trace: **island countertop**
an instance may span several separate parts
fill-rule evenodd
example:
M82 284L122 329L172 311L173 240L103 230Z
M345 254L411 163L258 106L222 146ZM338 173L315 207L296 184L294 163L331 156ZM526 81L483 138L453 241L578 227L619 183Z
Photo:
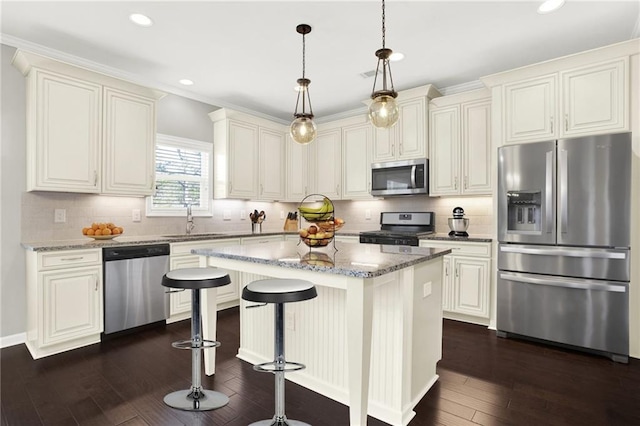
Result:
M356 242L335 242L335 249L332 243L321 249L312 250L308 247L295 241L278 242L248 245L239 245L191 250L195 254L262 264L363 278L370 278L379 276L451 253L451 249L365 244L360 244Z

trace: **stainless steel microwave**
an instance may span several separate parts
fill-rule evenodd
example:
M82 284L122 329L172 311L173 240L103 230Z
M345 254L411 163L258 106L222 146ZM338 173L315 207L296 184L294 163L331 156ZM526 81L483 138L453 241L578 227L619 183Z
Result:
M373 163L371 166L371 195L376 196L389 196L419 194L428 194L428 159L424 159L418 159L397 161L380 163Z

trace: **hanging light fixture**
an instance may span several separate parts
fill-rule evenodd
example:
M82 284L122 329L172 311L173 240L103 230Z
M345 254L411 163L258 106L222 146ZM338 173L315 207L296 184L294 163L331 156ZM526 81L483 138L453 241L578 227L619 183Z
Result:
M375 55L378 59L371 98L372 102L369 107L369 118L374 126L380 128L387 128L391 127L397 123L399 115L398 105L396 101L397 93L394 89L389 59L393 51L385 47L385 2L382 0L382 48L376 51ZM382 90L376 90L377 75L381 70L382 76ZM387 75L390 83L390 90L387 81Z
M317 132L315 123L313 121L313 114L310 101L309 90L310 79L305 78L305 35L311 32L311 27L306 24L301 24L296 27L296 31L302 35L303 44L302 65L302 78L297 80L298 86L298 92L294 116L295 117L290 127L290 133L294 141L301 144L308 144L314 140ZM302 96L302 110L299 114L298 107ZM306 110L307 103L309 110L308 114Z

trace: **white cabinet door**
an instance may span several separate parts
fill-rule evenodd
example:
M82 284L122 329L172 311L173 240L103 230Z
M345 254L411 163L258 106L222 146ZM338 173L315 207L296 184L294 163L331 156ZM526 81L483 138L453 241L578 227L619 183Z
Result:
M252 244L257 244L275 242L279 242L284 241L284 235L271 235L269 236L263 236L249 237L241 238L239 242L243 245Z
M101 172L99 160L102 126L102 86L70 77L35 69L29 74L27 101L28 106L27 159L27 191L40 190L91 193L99 193Z
M309 149L309 145L305 145L299 144L293 141L290 136L287 136L287 162L286 187L286 200L290 202L300 202L305 196L309 194L309 170L308 165Z
M425 124L427 119L426 112L426 101L424 97L398 102L399 110L399 122L397 123L398 159L407 159L424 158L427 154L427 137L425 128Z
M443 269L442 292L442 307L443 311L453 311L453 283L451 277L451 270L452 256L443 256Z
M311 171L312 189L311 193L317 193L322 194L332 199L336 200L341 198L341 185L342 165L341 154L342 136L341 129L333 129L325 131L319 132L315 141L310 144L309 169Z
M370 191L371 175L371 150L373 131L370 123L364 123L343 128L342 156L343 184L342 199L371 199Z
M628 130L627 115L628 95L629 91L627 83L628 57L614 61L569 71L561 73L563 108L564 118L563 136L574 136Z
M462 135L461 139L462 165L462 183L461 194L491 194L491 130L491 100L462 104Z
M98 334L103 331L103 310L102 270L101 266L88 267L45 271L40 274L40 282L38 298L38 302L41 306L40 313L40 348L84 337Z
M233 120L229 120L228 127L229 140L228 141L228 170L229 186L228 191L230 198L238 198L253 199L257 198L258 166L258 126Z
M427 118L426 109L426 101L424 97L398 102L399 112L399 119L397 124L393 127L389 129L376 129L375 134L374 148L372 154L372 161L376 162L391 161L395 160L425 158L427 154L427 139L426 122Z
M111 88L105 87L104 92L104 115L103 162L104 178L101 192L105 194L130 195L153 195L155 168L155 100L142 97Z
M191 317L191 291L187 290L170 292L170 313L168 323L179 320L185 319ZM199 267L199 256L193 255L188 255L184 256L171 256L170 261L170 270L193 268ZM167 290L171 291L174 289L169 289ZM175 317L179 315L181 317Z
M505 143L512 143L535 141L541 141L556 138L558 134L557 111L557 97L556 84L557 76L553 74L504 85Z
M489 266L490 260L486 259L478 259L458 257L454 257L453 265L454 275L454 284L453 311L458 313L485 318L489 318L489 302L490 298L489 277Z
M430 111L430 120L431 124L430 133L430 161L429 165L430 187L429 195L457 195L459 191L460 135L459 134L460 111L459 106L453 106L451 107L441 108Z
M261 127L259 135L259 174L260 172L259 184L258 199L263 200L284 200L284 195L285 167L284 168L285 148L285 134Z

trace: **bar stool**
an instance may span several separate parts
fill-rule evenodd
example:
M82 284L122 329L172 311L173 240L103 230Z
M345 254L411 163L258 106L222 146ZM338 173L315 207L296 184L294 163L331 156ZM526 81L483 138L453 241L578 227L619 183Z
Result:
M177 409L189 411L204 411L219 408L229 403L229 398L222 393L203 389L201 383L201 350L220 346L220 342L202 339L202 333L200 295L202 289L213 288L227 285L231 282L228 272L222 269L212 268L186 268L171 271L164 275L162 282L162 286L183 290L190 289L192 298L191 339L173 342L172 346L179 349L190 349L192 353L192 384L190 389L177 391L167 394L164 398L165 404Z
M244 300L261 303L261 305L248 306L248 308L262 306L267 303L274 303L274 324L275 330L274 361L255 365L254 370L261 372L270 372L275 374L275 414L272 419L259 421L251 424L250 426L288 426L310 426L306 423L287 419L285 412L285 389L284 372L300 370L306 368L303 364L285 361L284 348L284 303L302 301L317 297L316 287L310 282L296 279L265 279L252 282L243 289L242 296Z

